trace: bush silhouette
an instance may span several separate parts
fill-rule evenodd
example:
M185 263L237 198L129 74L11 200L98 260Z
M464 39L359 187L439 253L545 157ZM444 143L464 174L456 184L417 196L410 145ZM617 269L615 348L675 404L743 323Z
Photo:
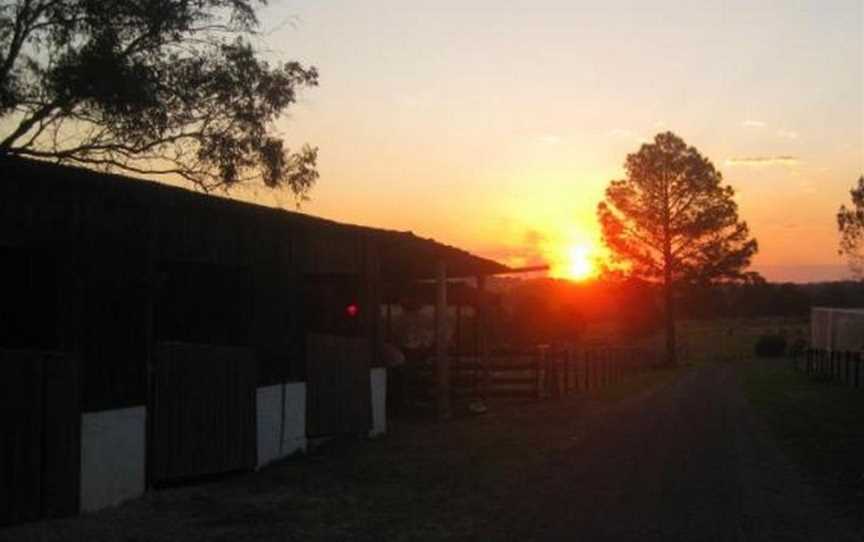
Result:
M778 357L782 356L786 353L787 343L786 339L784 336L777 334L763 334L758 339L755 345L755 355L758 357Z

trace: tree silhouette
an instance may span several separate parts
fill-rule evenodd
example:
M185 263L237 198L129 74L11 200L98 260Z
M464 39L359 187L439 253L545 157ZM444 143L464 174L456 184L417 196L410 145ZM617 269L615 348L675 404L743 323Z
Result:
M611 181L605 192L605 200L598 204L598 215L604 239L615 260L623 264L632 276L662 283L664 294L667 363L675 364L675 285L685 282L706 283L744 278L749 274L744 272L757 250L757 242L750 237L746 222L739 222L733 188L721 185L722 176L708 159L673 133L667 132L656 135L653 143L643 144L639 151L627 156L625 163L626 179Z
M840 234L840 254L845 256L849 259L850 267L856 275L861 276L864 272L864 253L862 253L862 243L864 243L864 176L860 176L857 185L851 189L852 208L848 208L843 204L839 210L837 216L838 227Z
M298 88L317 84L317 71L293 61L270 66L252 44L259 25L255 9L266 0L11 0L0 3L0 156L21 156L143 174L177 175L204 189L230 187L242 182L261 182L270 187L287 186L300 201L319 176L315 168L317 149L306 146L292 153L273 129L273 122L295 101Z

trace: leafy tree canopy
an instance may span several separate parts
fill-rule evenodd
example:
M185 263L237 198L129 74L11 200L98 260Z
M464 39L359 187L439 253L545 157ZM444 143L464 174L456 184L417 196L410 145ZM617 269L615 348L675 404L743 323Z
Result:
M649 280L704 282L752 278L753 274L744 272L757 250L757 241L750 238L747 223L739 220L732 187L722 185L722 176L708 159L673 133L668 132L656 135L653 143L643 145L639 151L627 156L625 164L626 179L612 181L606 191L605 200L598 205L598 214L604 238L614 258L628 266L632 275Z
M255 10L267 0L0 0L0 156L21 156L143 174L177 175L203 189L227 188L246 181L262 182L269 187L288 187L298 199L305 197L317 178L315 148L305 146L293 153L274 129L273 122L295 102L299 88L318 84L317 70L292 62L273 65L263 60L252 43L259 25Z
M851 209L842 204L837 215L838 228L840 233L840 253L848 258L852 269L858 275L864 274L864 245L864 197L864 175L858 178L857 186L850 190L852 205Z

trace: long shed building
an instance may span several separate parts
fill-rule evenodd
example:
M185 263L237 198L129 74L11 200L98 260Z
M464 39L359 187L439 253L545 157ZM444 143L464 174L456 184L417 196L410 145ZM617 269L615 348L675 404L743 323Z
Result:
M158 183L39 162L8 158L0 160L0 525L99 509L161 486L206 475L252 469L305 448L309 439L348 433L366 434L386 431L384 400L386 373L378 366L380 298L385 284L448 277L477 277L509 271L506 266L409 233L346 225L297 213L202 194Z

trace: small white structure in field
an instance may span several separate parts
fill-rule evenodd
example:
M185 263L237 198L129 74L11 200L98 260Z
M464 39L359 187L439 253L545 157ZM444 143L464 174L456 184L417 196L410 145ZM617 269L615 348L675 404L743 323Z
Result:
M864 351L864 308L850 309L813 307L811 311L811 347L819 350L836 351Z

